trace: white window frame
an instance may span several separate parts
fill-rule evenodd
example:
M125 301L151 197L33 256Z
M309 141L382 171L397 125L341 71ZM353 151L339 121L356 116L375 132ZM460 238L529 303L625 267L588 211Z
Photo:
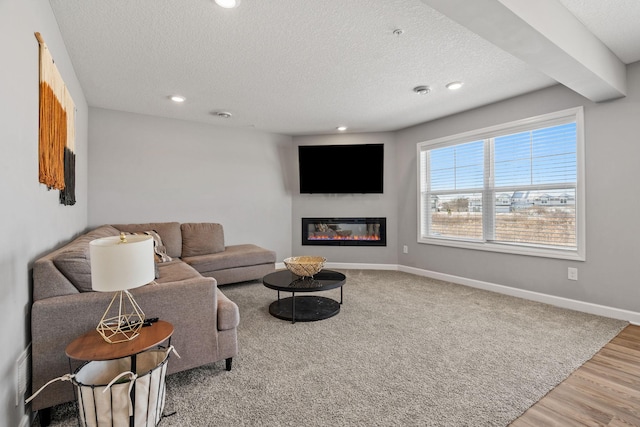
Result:
M429 244L530 256L544 257L580 261L585 261L586 236L585 169L584 112L582 106L524 119L427 141L417 143L417 243ZM428 207L423 212L422 176L427 172L422 170L421 155L423 151L452 145L498 137L504 135L516 133L573 121L576 123L576 160L577 164L576 177L576 248L553 248L540 245L512 243L502 243L445 237L422 236L423 217L431 214ZM494 210L493 203L485 202L483 208L484 215L491 215L489 221L493 221ZM485 180L492 179L493 172L491 169L485 176ZM485 157L485 165L493 163ZM486 227L487 221L483 219L483 227Z

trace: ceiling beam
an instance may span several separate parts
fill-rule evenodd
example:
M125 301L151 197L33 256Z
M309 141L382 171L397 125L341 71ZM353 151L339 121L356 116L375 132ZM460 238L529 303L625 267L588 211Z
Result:
M555 80L594 102L601 102L626 96L626 68L624 63L557 0L422 0L424 3L509 53L541 71Z

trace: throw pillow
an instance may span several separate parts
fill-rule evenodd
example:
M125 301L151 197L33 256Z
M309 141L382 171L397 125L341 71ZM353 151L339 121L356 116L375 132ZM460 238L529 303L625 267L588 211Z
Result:
M91 283L91 270L89 256L89 240L88 238L85 246L77 245L72 248L63 251L53 258L53 262L57 269L81 292L89 292L93 291Z
M182 239L182 257L190 257L217 253L225 251L224 236L222 224L212 223L181 223Z

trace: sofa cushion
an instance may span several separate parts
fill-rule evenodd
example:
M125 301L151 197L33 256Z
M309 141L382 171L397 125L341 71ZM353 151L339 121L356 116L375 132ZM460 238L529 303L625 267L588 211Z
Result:
M85 292L92 291L91 280L91 274L90 261L87 240L86 250L79 246L64 252L58 256L53 260L55 267L81 292Z
M201 277L201 275L193 268L187 264L179 260L174 260L174 261L158 264L157 265L160 271L160 277L155 281L158 283L168 283L181 281L189 279Z
M165 247L159 234L154 230L147 230L149 231L133 232L125 232L126 234L137 235L147 235L152 237L154 241L154 245L155 263L162 263L172 261L172 258L168 255Z
M160 222L156 223L128 224L115 224L112 226L121 231L128 232L142 232L150 230L154 230L159 234L166 249L167 254L169 257L176 258L181 256L182 246L182 237L180 227L180 223L176 222Z
M54 265L80 292L84 292L93 291L91 283L90 247L89 243L93 240L105 237L116 236L120 233L116 229L110 226L102 226L79 237L56 252L52 258Z
M224 240L224 234L222 225L215 223L181 223L182 239L182 257L191 257L216 253L225 251Z
M183 258L184 261L191 265L197 270L202 273L212 272L225 269L265 264L275 263L276 259L275 251L271 251L252 244L243 244L241 245L235 245L227 246L224 252Z

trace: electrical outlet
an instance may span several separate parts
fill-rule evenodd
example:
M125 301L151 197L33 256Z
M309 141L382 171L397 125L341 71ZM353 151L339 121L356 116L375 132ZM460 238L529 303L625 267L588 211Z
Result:
M568 267L568 279L570 280L577 281L578 279L578 272L577 268Z
M409 246L405 245L403 247L403 252L404 254L408 254L408 247Z

